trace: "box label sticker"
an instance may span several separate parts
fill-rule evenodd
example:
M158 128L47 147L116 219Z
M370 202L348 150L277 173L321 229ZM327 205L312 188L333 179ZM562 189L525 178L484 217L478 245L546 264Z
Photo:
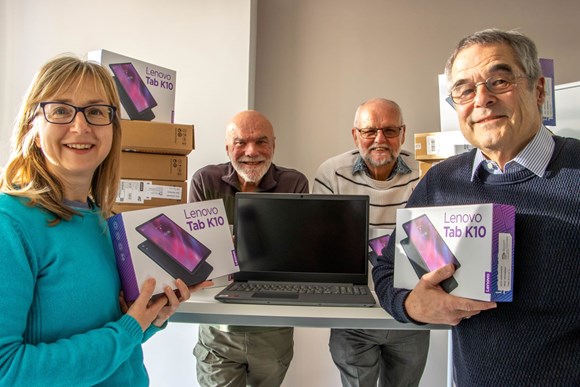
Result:
M182 196L182 188L178 187L158 185L153 185L151 181L141 181L121 180L120 186L116 201L118 203L122 203L143 204L146 200L150 200L153 198L177 200L180 200Z
M440 153L440 148L439 143L436 137L434 136L427 136L426 141L426 148L427 155L436 155Z
M512 259L513 261L512 252L512 236L508 233L498 233L498 264L497 289L500 291L512 291Z
M182 196L182 188L180 187L167 186L157 185L150 185L148 191L149 197L154 198L169 199L180 200Z
M148 187L153 184L149 181L139 181L121 180L117 196L116 203L122 203L141 204L148 199L147 195Z

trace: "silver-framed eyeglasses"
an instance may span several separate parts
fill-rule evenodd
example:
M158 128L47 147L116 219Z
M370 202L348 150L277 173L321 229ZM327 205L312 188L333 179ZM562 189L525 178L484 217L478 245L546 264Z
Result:
M527 76L521 75L517 76L509 74L511 75L502 75L492 76L481 82L475 83L461 83L454 86L450 91L450 96L455 104L465 104L473 101L477 93L477 89L480 85L484 85L489 92L495 94L502 94L513 90L517 85L517 81L522 78L528 78Z
M69 124L74 120L78 112L82 112L88 124L98 126L105 126L111 124L116 113L116 109L114 106L105 104L94 104L81 107L62 102L42 102L38 104L43 111L43 115L47 122L55 124Z
M361 137L365 139L373 139L377 137L380 130L385 138L393 138L399 136L401 132L405 127L405 125L401 125L397 126L378 128L354 128L359 132Z

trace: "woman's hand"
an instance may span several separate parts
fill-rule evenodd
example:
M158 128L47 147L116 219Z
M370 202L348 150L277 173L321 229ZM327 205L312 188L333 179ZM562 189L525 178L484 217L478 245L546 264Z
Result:
M140 325L143 332L152 324L159 327L163 325L176 311L180 304L190 298L191 293L205 287L213 285L212 281L205 281L189 287L181 280L177 279L175 283L177 288L175 291L169 286L165 286L164 293L153 297L156 281L152 278L148 278L143 285L139 297L129 306L121 293L120 300L121 310L134 318Z
M152 299L153 294L156 282L154 278L149 278L144 283L141 289L140 295L138 297L129 307L126 313L131 316L140 324L142 331L145 331L155 319L161 310L167 303L167 299L165 295ZM127 306L127 304L121 303L121 307Z
M164 295L167 299L167 303L159 312L156 318L153 322L153 325L160 327L176 312L180 304L188 300L193 292L212 285L212 281L206 281L187 287L185 283L180 279L176 279L177 290L173 291L168 285L164 290Z

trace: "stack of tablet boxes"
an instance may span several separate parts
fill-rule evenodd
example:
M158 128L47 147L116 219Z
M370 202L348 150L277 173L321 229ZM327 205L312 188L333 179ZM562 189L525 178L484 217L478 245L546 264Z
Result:
M239 271L231 234L222 199L187 204L188 155L194 148L194 125L174 124L175 88L176 71L103 50L88 52L88 59L97 62L111 71L121 102L122 149L120 166L121 182L116 203L113 210L116 214L108 219L117 264L126 298L130 301L136 299L145 279L153 277L158 279L154 294L163 292L166 286L175 286L174 278L180 278L190 285L210 278L221 277Z
M469 144L460 131L443 131L441 132L419 133L415 135L415 157L419 164L420 176L424 176L428 169L439 162L451 156L456 155L471 150L473 146Z
M193 150L194 125L184 125L168 123L122 120L122 128L121 183L114 211L119 212L184 203L187 201L187 155Z
M104 50L88 52L88 58L99 63L110 70L114 78L122 104L121 116L122 120L122 129L121 182L116 204L114 208L115 213L133 210L185 203L187 199L187 155L194 149L194 125L173 124L175 97L175 88L176 72L162 67Z

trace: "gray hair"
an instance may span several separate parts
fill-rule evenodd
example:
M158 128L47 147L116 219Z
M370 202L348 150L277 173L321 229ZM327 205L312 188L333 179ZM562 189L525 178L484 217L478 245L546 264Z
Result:
M536 45L530 38L517 31L504 31L495 28L479 31L464 38L459 42L446 64L445 71L448 83L451 83L451 73L452 67L457 56L462 50L474 45L505 44L509 45L513 50L517 60L523 69L524 73L530 80L529 85L531 85L542 76L542 73L538 57Z

